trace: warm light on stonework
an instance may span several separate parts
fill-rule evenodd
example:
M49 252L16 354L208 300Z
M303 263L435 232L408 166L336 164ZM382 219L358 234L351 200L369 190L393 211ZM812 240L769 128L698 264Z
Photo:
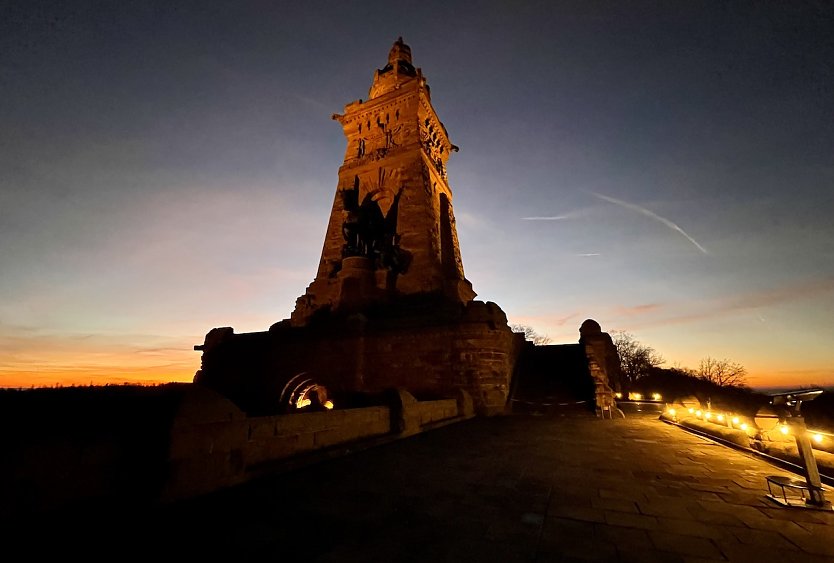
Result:
M735 425L739 424L739 418L737 417L733 417L732 419L732 423Z
M675 416L676 414L676 409L672 408L671 407L668 411L668 412L671 416Z
M724 420L724 416L722 414L718 414L720 415L717 415L717 419L719 422L723 422Z
M780 428L780 430L783 435L787 435L789 432L788 426L786 425L782 425Z
M695 409L690 407L688 410L689 413L692 414L695 412Z
M652 395L651 395L653 400L658 401L662 399L662 395L658 393L652 393Z
M700 410L695 411L696 417L700 418L702 415L702 411Z
M818 433L815 433L813 436L813 440L817 443L819 444L822 443L823 439L823 438L822 434Z
M711 412L707 412L705 415L705 419L708 420L710 420L712 418L712 414Z
M740 425L740 429L743 429L741 430L746 431L748 427L749 426L745 423L743 423Z

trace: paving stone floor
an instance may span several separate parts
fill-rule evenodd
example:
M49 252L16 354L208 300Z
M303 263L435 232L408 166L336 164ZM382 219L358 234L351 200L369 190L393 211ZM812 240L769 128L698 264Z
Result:
M509 416L475 419L266 479L235 489L125 520L115 516L103 522L76 523L72 531L55 540L90 553L126 550L136 557L167 554L235 561L392 562L517 562L582 561L689 562L705 561L798 562L834 561L834 513L779 506L767 498L766 475L788 473L766 461L709 441L647 415L605 421L591 416ZM103 530L109 540L98 541Z

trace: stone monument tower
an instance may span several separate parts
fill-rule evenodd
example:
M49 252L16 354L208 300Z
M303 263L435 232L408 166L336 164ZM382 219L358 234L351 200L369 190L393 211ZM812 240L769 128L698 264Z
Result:
M347 140L346 154L338 175L338 183L316 277L298 301L291 318L293 325L304 325L318 310L342 311L359 310L370 303L387 301L402 295L436 294L459 303L470 302L476 295L464 274L454 219L451 190L447 181L446 164L451 152L458 150L432 107L429 87L421 69L413 67L410 47L399 38L389 52L387 64L375 72L368 99L346 104L344 114L332 116L341 124Z
M450 153L457 150L432 107L429 86L420 69L413 66L410 48L399 38L389 52L387 63L375 72L368 99L348 103L343 114L332 116L343 128L347 143L317 273L289 317L272 325L268 331L238 334L230 327L213 328L195 349L203 351L201 367L193 381L223 393L249 414L284 413L305 402L307 390L326 391L337 408L360 396L395 390L406 391L417 398L470 398L480 414L496 414L507 406L509 385L524 336L511 332L505 314L497 304L475 300L475 293L464 275L446 169Z

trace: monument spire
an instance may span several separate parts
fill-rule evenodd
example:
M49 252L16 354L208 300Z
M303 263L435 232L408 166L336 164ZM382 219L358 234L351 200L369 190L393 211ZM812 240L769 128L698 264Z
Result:
M323 309L334 311L360 307L371 302L388 301L415 294L433 294L461 303L471 301L476 294L464 276L452 205L452 193L447 180L446 164L451 153L457 150L431 104L429 87L421 70L413 65L411 49L399 36L389 51L386 64L375 71L368 101L357 100L346 105L343 114L332 115L342 126L346 139L346 154L338 175L338 183L316 278L298 300L292 319L294 324L303 325L314 312Z

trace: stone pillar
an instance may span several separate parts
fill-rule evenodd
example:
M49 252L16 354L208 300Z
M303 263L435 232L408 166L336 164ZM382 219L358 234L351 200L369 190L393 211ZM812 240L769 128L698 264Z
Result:
M601 331L600 325L592 319L586 319L580 327L580 344L584 345L590 371L595 383L596 405L598 412L601 416L611 415L612 411L616 408L614 389L619 389L620 371L620 363L617 351L609 334Z

